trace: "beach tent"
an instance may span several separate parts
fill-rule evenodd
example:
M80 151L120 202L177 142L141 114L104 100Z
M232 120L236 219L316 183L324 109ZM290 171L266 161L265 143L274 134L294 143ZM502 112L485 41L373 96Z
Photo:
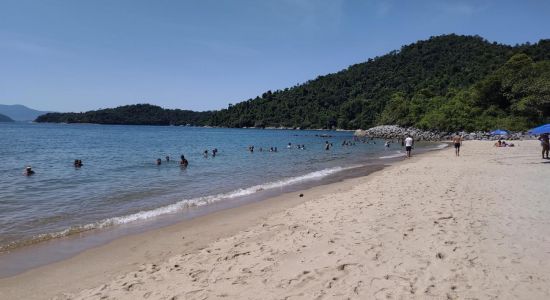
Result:
M539 134L550 133L550 124L546 124L529 130L529 134L537 135Z
M499 129L497 129L489 133L492 135L508 135L508 132L505 130Z

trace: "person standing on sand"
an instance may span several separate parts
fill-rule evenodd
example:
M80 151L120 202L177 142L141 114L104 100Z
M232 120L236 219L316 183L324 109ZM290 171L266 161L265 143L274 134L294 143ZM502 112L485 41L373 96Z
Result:
M545 133L540 135L539 140L541 142L542 150L542 158L545 159L549 159L550 143L549 133Z
M414 141L413 139L409 134L405 140L405 147L407 155L407 158L410 158L411 156L412 147L414 146Z
M455 150L455 154L456 156L460 156L460 149L462 142L462 136L460 136L458 132L453 136L452 141L454 145Z

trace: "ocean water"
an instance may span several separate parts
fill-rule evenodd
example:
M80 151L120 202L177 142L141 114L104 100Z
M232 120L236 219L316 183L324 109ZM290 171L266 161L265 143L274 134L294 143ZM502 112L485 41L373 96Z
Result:
M368 162L403 156L400 145L395 144L385 150L383 141L357 142L355 146L341 146L343 141L352 139L352 132L201 128L179 127L80 125L52 124L0 123L0 252L20 246L80 232L157 218L209 205L213 203L228 201L263 191L280 189L306 182L321 182L323 178L361 166ZM179 165L179 157L183 154L189 160L189 167L183 170ZM23 175L24 167L30 164L37 174L29 177ZM83 168L76 169L73 165L75 159L83 160ZM329 152L323 148L326 140L334 144ZM220 150L215 158L211 156L213 147ZM250 144L256 146L253 154L248 151ZM278 152L269 152L269 147L278 147ZM164 160L159 167L155 163L157 158ZM297 149L296 144L305 144L305 149ZM210 150L207 159L203 155L204 150ZM171 159L170 163L165 161L167 154Z

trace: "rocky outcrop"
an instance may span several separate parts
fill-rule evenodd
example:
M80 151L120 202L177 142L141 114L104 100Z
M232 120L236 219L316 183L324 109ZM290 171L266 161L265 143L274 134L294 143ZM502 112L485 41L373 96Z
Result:
M367 130L359 130L355 132L355 136L363 136L375 138L392 139L402 139L409 136L418 141L435 141L444 140L448 133L443 133L428 131L424 131L413 127L405 128L395 125L382 125L380 126L373 127Z
M409 136L418 141L433 141L450 140L455 133L453 132L425 131L412 127L406 128L395 125L381 125L365 130L356 130L354 134L359 137L367 137L387 139L402 139ZM509 140L514 140L530 138L529 136L521 132L511 133L506 136L492 135L488 132L480 131L467 133L469 132L458 132L466 140L495 140L502 138Z

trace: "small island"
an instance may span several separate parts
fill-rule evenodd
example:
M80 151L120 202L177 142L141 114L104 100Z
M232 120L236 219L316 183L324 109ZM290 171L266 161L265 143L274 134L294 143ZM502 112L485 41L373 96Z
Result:
M7 116L2 114L0 114L0 123L10 122L14 122L14 120Z

